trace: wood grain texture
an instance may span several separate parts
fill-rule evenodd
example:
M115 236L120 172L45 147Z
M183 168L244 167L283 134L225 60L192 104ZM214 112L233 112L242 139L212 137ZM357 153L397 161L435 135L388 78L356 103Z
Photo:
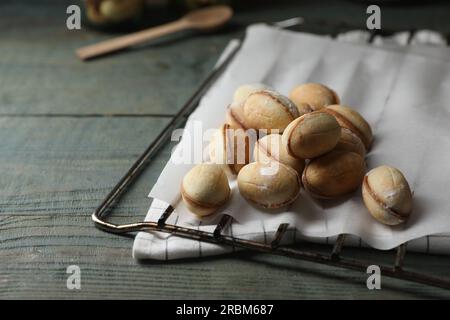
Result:
M175 114L203 79L232 35L228 33L220 33L211 36L205 44L204 36L196 36L192 33L183 33L167 37L150 46L145 46L93 61L87 64L77 59L74 52L79 47L110 38L112 36L87 29L70 31L65 26L65 11L69 1L60 1L39 5L37 0L32 6L29 2L20 1L7 5L2 3L0 9L0 26L3 30L0 35L2 44L0 48L1 68L0 114L46 114L50 113L79 114L99 113L104 114Z
M168 263L150 262L141 265L129 256L132 239L104 233L94 228L88 216L64 214L60 215L13 216L0 219L0 230L1 238L0 259L2 266L0 270L0 298L24 297L71 298L159 298L166 299L189 298L201 299L224 298L337 298L351 299L360 298L450 298L447 291L383 278L381 291L367 291L365 274L298 261L286 258L260 255L244 252L217 258L195 259ZM80 265L82 277L82 287L79 292L65 289L66 267L73 264ZM365 258L380 262L392 261L393 253L369 254L363 250L349 250L343 253L347 255L361 255ZM435 272L443 262L435 257L415 255L409 262L413 264L425 264L421 259L426 258L425 265L430 272ZM122 218L117 222L125 222L128 218ZM444 262L448 263L450 258L444 258Z
M0 298L73 298L200 299L223 298L283 298L292 299L315 298L358 298L383 299L450 298L450 293L439 289L383 278L381 291L366 290L366 274L278 257L244 252L221 257L168 262L135 262L131 256L132 238L108 234L94 228L89 215L135 159L154 138L206 75L229 39L243 34L241 26L253 22L282 20L300 14L312 19L325 18L334 24L343 22L355 26L363 26L365 7L356 3L346 3L346 11L335 1L295 3L276 7L246 8L239 12L229 30L213 35L181 35L141 48L83 64L72 54L75 48L110 37L105 34L89 30L69 31L65 28L65 9L73 0L5 0L0 2L0 175ZM147 194L169 156L172 145L168 145L158 155L114 211L113 221L120 223L142 220L150 204ZM410 29L413 22L418 28L432 24L448 32L450 25L441 3L431 7L392 8L383 11L383 20L391 27ZM435 274L449 276L449 257L407 254L406 264ZM73 264L80 265L82 274L82 289L77 291L66 290L66 267ZM375 262L393 262L394 254L344 248L344 255L361 256ZM326 24L302 27L317 33L334 33L342 29ZM328 251L331 247L305 245L309 248ZM415 19L398 19L399 14Z
M137 157L156 136L170 118L147 118L142 118L27 118L0 118L0 136L8 137L8 144L0 145L0 171L2 175L0 182L0 202L1 210L24 215L28 214L61 212L81 213L85 214L91 212L129 167ZM169 147L166 152L161 152L158 158L152 164L155 170L149 170L142 180L147 182L136 186L142 199L146 200L148 188L156 179L170 152ZM120 207L128 205L138 206L132 199L127 199Z

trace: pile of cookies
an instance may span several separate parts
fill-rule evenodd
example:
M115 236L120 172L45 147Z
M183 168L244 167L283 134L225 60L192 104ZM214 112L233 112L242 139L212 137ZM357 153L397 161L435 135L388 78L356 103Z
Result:
M380 166L366 173L365 155L370 150L373 140L372 130L367 121L356 111L349 107L340 104L340 99L334 91L324 85L315 83L308 83L297 86L291 90L289 98L262 84L244 85L236 90L231 104L227 109L225 122L217 131L210 143L210 162L198 165L189 171L182 181L181 190L182 197L189 210L200 216L210 215L229 200L231 192L228 180L237 177L238 188L242 197L254 205L269 209L287 206L298 198L302 186L309 195L317 199L338 199L350 195L361 186L364 203L371 215L380 222L389 225L396 225L406 221L412 211L412 195L408 182L399 170L389 166Z

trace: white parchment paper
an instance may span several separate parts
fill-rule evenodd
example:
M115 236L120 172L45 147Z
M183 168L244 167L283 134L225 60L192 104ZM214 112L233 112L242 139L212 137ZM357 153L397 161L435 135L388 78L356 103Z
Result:
M406 224L395 227L384 226L372 218L364 207L359 190L348 200L337 202L320 202L313 200L303 192L299 199L289 208L276 212L264 212L250 205L239 195L235 181L231 181L233 192L232 199L216 216L202 222L203 225L213 224L222 213L231 214L241 225L253 220L270 220L270 225L276 226L278 222L287 222L296 227L298 233L307 237L328 237L343 233L349 233L360 237L368 244L379 249L390 249L404 242L427 235L450 232L450 64L442 60L414 54L340 42L325 38L277 29L262 25L256 25L249 28L243 47L216 84L210 89L188 121L183 139L193 135L195 121L200 121L204 130L219 127L223 121L226 108L231 101L234 90L241 84L262 82L287 95L292 86L306 82L318 82L326 84L338 92L343 104L351 106L362 114L371 125L375 134L375 144L367 157L368 169L383 164L389 164L402 170L414 191L414 208L412 216ZM174 154L148 196L173 204L183 224L195 220L180 200L179 187L184 174L195 164L180 164L173 161L178 155ZM181 142L176 153L185 151Z

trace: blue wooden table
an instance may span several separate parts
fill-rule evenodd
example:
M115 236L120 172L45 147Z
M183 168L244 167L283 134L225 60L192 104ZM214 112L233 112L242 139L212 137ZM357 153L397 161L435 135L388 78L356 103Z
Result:
M261 21L276 21L299 15L328 23L306 25L304 30L319 33L337 33L343 28L365 27L365 5L354 2L322 1L286 2L276 6L242 7L227 30L208 35L183 34L170 37L149 45L87 63L81 62L74 57L75 48L104 39L110 35L84 28L79 31L68 31L65 25L66 7L74 1L41 0L31 1L3 0L0 6L0 298L191 298L198 299L221 298L374 298L450 298L448 291L396 280L383 280L382 290L371 291L366 288L366 274L273 256L243 252L216 258L197 259L164 263L154 262L138 263L131 258L132 238L113 235L97 230L91 221L90 214L138 156L167 123L206 76L230 39L243 36L245 25ZM434 5L398 6L383 8L383 22L387 28L400 30L429 27L450 33L450 5L439 3ZM170 148L164 148L114 211L113 218L118 223L142 220L150 203L146 195L169 157ZM413 268L420 268L436 275L450 275L450 258L415 254L407 256L407 263ZM346 249L344 255L357 256L379 262L393 262L394 253ZM68 290L66 268L77 264L81 269L81 290ZM162 21L171 19L164 8L154 7L152 13ZM304 245L319 250L330 250L322 246Z

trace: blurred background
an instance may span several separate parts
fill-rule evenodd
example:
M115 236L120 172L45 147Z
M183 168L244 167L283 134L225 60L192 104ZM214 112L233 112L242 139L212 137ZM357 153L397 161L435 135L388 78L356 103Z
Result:
M190 10L211 5L223 4L232 6L237 13L244 17L255 12L266 13L272 17L281 17L282 12L289 12L293 15L300 15L324 23L335 23L340 26L357 27L361 28L365 26L365 20L364 9L371 4L376 4L382 7L384 29L389 30L400 28L405 29L418 29L422 28L437 29L448 28L450 21L450 7L448 1L400 0L369 1L365 0L326 0L322 1L300 0L171 0L84 0L82 2L87 19L83 20L93 27L109 31L118 31L155 25L177 17Z

